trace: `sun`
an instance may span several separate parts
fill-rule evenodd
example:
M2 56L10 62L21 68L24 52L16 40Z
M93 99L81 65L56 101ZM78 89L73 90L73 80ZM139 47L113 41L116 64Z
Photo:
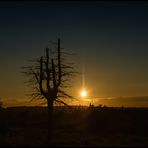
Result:
M83 89L80 94L82 98L83 97L86 97L87 95L87 93L85 89Z

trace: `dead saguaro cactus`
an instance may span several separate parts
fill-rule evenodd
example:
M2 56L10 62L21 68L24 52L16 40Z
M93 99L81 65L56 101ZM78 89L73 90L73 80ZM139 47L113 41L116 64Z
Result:
M76 73L73 68L73 63L68 63L68 64L63 60L64 58L64 54L69 55L68 53L64 52L61 51L60 39L58 39L58 41L56 51L52 51L48 48L46 48L46 54L45 56L41 56L38 60L32 61L36 63L32 66L22 67L23 71L23 72L29 79L26 83L33 87L32 91L33 91L30 95L33 99L36 98L46 99L47 103L48 113L48 136L49 140L51 140L52 134L53 124L54 126L53 119L53 106L54 102L63 103L61 104L68 105L60 98L73 98L63 89L69 85L66 82L70 80L72 76Z

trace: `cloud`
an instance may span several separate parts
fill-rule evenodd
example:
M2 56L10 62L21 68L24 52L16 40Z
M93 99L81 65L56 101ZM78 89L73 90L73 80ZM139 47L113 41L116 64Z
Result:
M121 97L116 97L102 98L98 98L94 99L95 104L103 104L109 106L119 106L134 107L148 107L148 96L134 96L136 97L132 96L133 97L127 96L123 96Z
M141 101L139 102L143 101L146 102L144 101L148 101L148 96L137 96L133 97L135 96L130 97L126 96L127 97L114 97L110 99L113 99L118 100L123 101L121 100L126 101L135 101L133 102Z
M4 98L6 99L1 99L3 103L4 108L5 107L18 106L36 106L42 103L44 101L40 100L30 101L30 99L17 99L19 98L15 99L10 98L12 99L10 99L6 98L8 99Z

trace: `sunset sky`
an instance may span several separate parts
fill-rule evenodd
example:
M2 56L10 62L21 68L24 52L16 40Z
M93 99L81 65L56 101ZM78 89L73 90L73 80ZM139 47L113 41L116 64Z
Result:
M20 67L28 64L27 60L36 58L44 55L46 46L49 45L49 41L56 41L59 36L61 39L61 46L65 48L70 52L77 53L72 59L76 64L76 69L82 72L83 67L85 70L85 83L86 87L89 91L89 98L102 98L102 100L106 99L105 101L107 105L113 105L113 100L117 100L115 105L140 106L148 106L148 26L148 2L127 2L129 1L121 2L116 1L112 2L107 1L105 2L101 1L71 2L50 1L38 2L21 2L18 1L14 2L0 2L0 62L0 97L2 101L10 104L23 104L23 100L29 100L25 95L29 89L24 84L25 79L20 72ZM78 98L82 83L82 76L77 76L73 85L72 94Z

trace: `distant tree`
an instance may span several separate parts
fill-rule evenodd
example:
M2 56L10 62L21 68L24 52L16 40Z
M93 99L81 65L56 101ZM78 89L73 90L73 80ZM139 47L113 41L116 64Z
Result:
M66 55L72 55L65 52L62 52L61 49L63 49L60 45L60 39L58 39L58 43L56 43L56 51L51 50L47 46L46 50L46 54L45 56L41 56L39 59L31 61L32 63L33 61L33 65L22 67L23 71L23 73L27 76L28 80L26 83L30 86L32 86L32 92L33 93L29 94L33 99L38 98L45 99L47 100L48 114L48 140L50 141L52 137L53 121L53 104L56 102L61 103L65 105L68 105L60 98L73 98L72 96L68 94L65 90L65 88L69 87L69 82L76 72L75 73L73 63L70 63L66 62L65 54Z

